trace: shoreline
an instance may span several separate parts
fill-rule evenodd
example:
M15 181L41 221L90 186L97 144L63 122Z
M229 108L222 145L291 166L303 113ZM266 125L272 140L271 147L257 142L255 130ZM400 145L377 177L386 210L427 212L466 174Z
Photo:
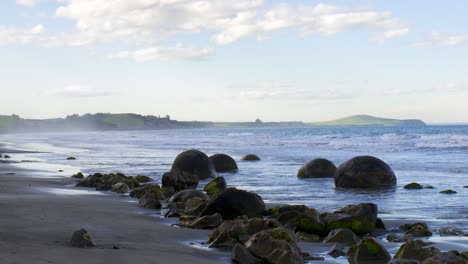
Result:
M75 187L76 180L61 173L55 172L25 169L9 164L0 164L0 205L5 213L0 219L0 263L21 263L25 262L44 263L96 263L110 262L115 263L164 263L168 262L183 263L230 263L231 252L205 248L199 243L206 240L211 230L200 230L176 227L171 225L176 219L161 218L159 210L145 209L138 207L136 199L110 192L102 192L89 188ZM431 242L440 249L445 251L455 249L462 251L468 250L468 237L443 237L435 236L425 240ZM309 263L347 263L347 259L342 257L335 259L325 255L331 246L330 244L300 242L299 244L304 251L314 255L324 255L326 260L306 262ZM72 233L82 227L86 228L98 246L94 248L82 249L72 247L69 242ZM389 230L396 230L400 224L417 222L417 220L405 217L388 220L383 217ZM393 255L401 244L382 241L389 252ZM0 149L4 150L0 143Z
M0 205L2 212L0 219L0 263L194 263L217 263L230 261L230 253L220 251L200 249L189 245L190 242L206 240L209 230L184 229L172 226L157 217L152 216L155 211L140 208L128 198L119 196L113 193L100 193L93 190L84 190L77 195L72 192L66 194L68 190L80 190L82 188L66 187L75 183L74 179L61 177L35 177L31 174L48 174L43 172L23 169L0 163ZM75 248L70 245L71 234L82 227L86 228L97 244L97 248ZM49 191L57 189L63 190L63 193Z

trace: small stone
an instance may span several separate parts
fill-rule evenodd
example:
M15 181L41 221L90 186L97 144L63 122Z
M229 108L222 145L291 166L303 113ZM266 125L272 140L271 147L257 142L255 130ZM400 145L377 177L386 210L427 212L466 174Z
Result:
M240 160L247 161L259 161L261 160L260 157L256 156L258 155L253 154L249 154L245 156Z
M392 242L399 243L409 241L413 239L413 236L410 234L406 234L408 235L401 236L397 234L392 233L387 236L387 240L388 242Z
M338 243L334 245L330 248L330 249L327 254L333 257L333 258L337 258L341 256L345 256L346 255L344 251L343 246L343 245Z
M310 234L302 232L297 232L296 235L297 238L302 241L307 242L313 243L317 243L321 242L321 237L318 235L314 234Z
M437 233L441 236L462 236L464 235L464 231L455 227L449 226L445 226L437 229Z
M88 247L95 247L96 245L94 241L91 238L89 234L86 230L82 228L82 229L75 231L72 236L71 243L72 246L77 247L83 248Z
M74 157L68 157L67 160L76 160L78 158Z
M71 176L73 178L80 179L84 179L84 175L80 172Z
M113 248L115 250L121 249L119 247L114 245Z
M7 159L12 158L8 155L4 155L3 158Z
M434 187L430 185L428 185L423 187L426 189L434 189Z
M421 189L424 187L418 183L414 182L411 183L404 186L404 189Z

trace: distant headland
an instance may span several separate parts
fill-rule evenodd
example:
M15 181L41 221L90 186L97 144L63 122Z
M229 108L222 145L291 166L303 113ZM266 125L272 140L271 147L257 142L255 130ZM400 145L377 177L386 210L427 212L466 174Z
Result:
M310 123L308 123L309 125L320 126L423 126L427 125L421 120L415 119L392 119L376 117L368 115L356 115L343 118L330 121Z
M190 121L181 121L173 120L168 116L156 116L150 115L146 116L135 114L126 113L122 114L98 113L97 114L71 115L65 118L45 119L40 120L36 119L25 119L15 115L0 115L0 133L17 132L36 132L59 131L79 131L102 130L146 130L169 129L208 128L247 128L270 127L297 127L320 126L425 126L423 121L414 119L404 120L381 118L365 115L357 115L331 121L310 123L306 123L298 121L292 122L264 122L258 119L253 122L212 122Z

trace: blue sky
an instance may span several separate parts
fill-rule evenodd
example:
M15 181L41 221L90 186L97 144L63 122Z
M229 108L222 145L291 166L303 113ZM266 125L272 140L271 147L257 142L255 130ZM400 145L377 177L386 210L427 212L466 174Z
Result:
M0 2L0 61L2 94L0 101L0 114L16 114L30 118L61 117L72 113L121 112L162 115L168 114L179 120L245 121L257 119L316 121L332 119L355 114L367 114L395 118L419 118L429 122L466 122L468 118L468 32L467 5L462 1L343 1L272 1L250 0L229 1L145 0L111 0L105 1L83 0L12 0Z

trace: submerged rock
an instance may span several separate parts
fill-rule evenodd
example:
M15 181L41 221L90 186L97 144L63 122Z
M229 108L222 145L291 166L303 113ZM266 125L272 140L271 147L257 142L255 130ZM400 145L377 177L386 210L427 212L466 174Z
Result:
M446 190L440 191L440 193L445 194L456 194L457 192L450 189Z
M463 236L465 235L464 231L458 228L450 226L445 226L437 229L437 233L441 236Z
M256 156L258 155L252 154L247 154L249 155L245 155L244 158L243 156L241 160L244 161L259 161L261 160L260 157Z
M335 174L334 179L336 187L345 188L383 188L394 187L396 184L396 177L392 169L386 163L379 159L371 156L359 156L351 159L340 165Z
M392 233L386 237L387 241L392 242L398 243L405 242L412 240L413 240L413 236L411 234L401 235L396 234Z
M364 237L360 243L351 247L348 252L348 260L350 264L356 264L369 263L376 264L387 264L392 258L389 253L385 248L379 241L374 238L370 237Z
M411 183L404 186L404 189L423 189L423 186L418 183L414 182Z
M69 157L65 160L77 160L77 158L75 157Z
M336 167L332 162L326 159L320 158L318 158L310 161L302 166L299 170L297 174L298 179L299 178L331 178L333 177L335 173L337 168Z
M345 256L347 254L344 251L343 245L338 243L336 244L334 244L327 253L329 255L335 258L337 258L341 256Z
M224 219L233 219L239 216L246 215L247 217L251 217L262 216L265 209L265 205L261 197L254 193L236 189L237 188L228 188L220 193L217 197L210 201L207 207L201 215L211 215L216 213L220 213Z
M200 179L216 178L216 173L213 164L206 154L198 150L192 149L183 152L178 155L174 161L171 169L171 173L178 172L182 172L190 174L195 175Z
M224 173L229 172L236 172L238 171L238 167L236 162L233 158L228 155L224 154L216 154L209 157L209 158L213 164L216 172Z
M222 177L218 177L213 180L205 185L203 190L211 197L215 197L227 188L227 185L225 179Z
M329 231L339 228L346 228L352 231L357 234L366 234L372 232L376 226L377 216L378 209L376 204L370 203L364 203L360 204L349 205L339 210L329 214L324 215L323 218L326 224L326 229Z
M94 247L97 245L96 244L92 239L88 232L88 231L83 228L82 229L75 231L72 236L71 241L71 245L75 247L85 248L86 247Z

